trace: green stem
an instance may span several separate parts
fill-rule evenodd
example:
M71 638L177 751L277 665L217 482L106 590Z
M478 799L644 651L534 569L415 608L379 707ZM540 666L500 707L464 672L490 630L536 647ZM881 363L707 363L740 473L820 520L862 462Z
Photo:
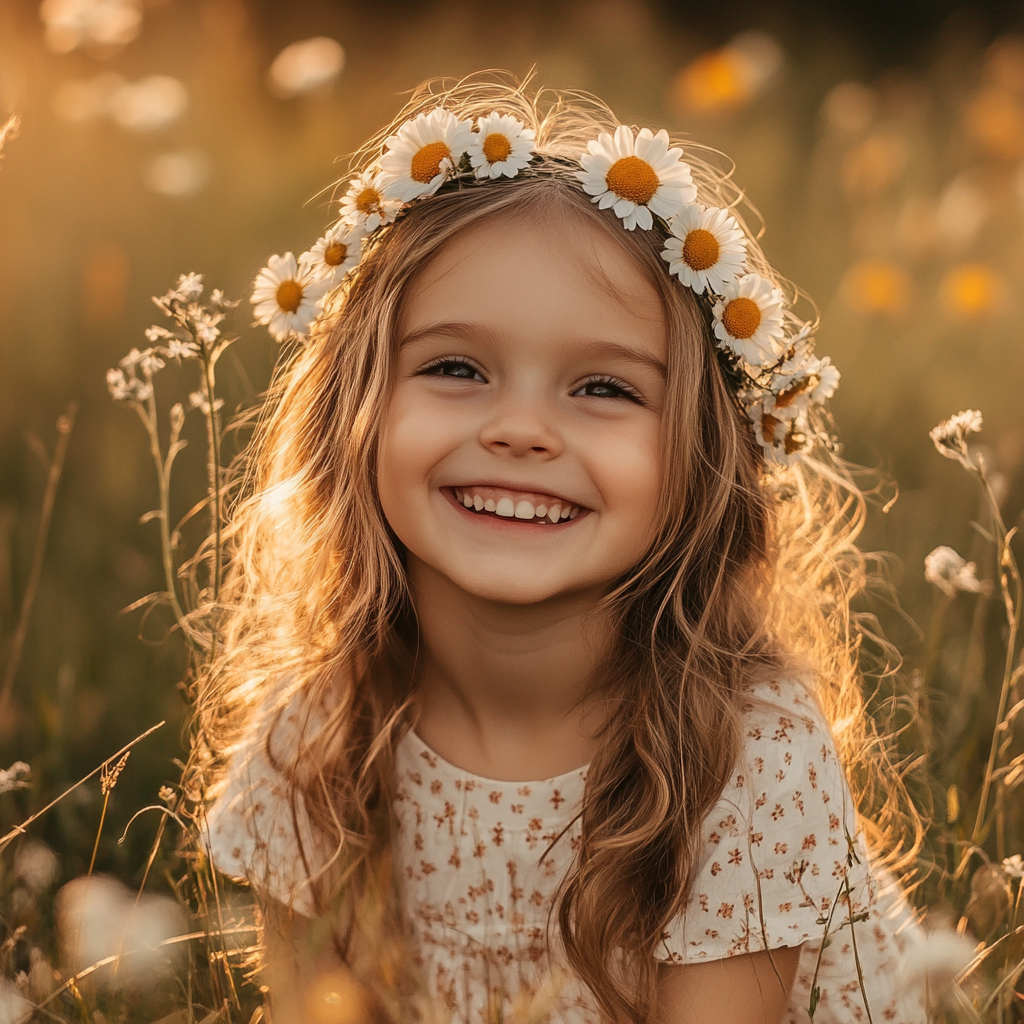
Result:
M166 590L174 616L179 625L183 624L184 614L177 597L173 551L170 538L169 481L160 447L155 392L152 388L146 409L136 403L135 407L149 435L151 453L156 470L158 483L160 539Z
M1009 630L1002 683L996 717L978 811L972 836L972 843L980 844L987 811L988 802L1001 739L1001 728L1006 712L1014 675L1014 666L1021 611L1021 578L1011 550L1009 536L983 466L976 470L988 500L997 539L997 569Z
M206 413L208 452L208 471L211 500L211 524L214 541L212 585L212 595L214 601L218 600L221 580L222 546L222 501L220 476L221 448L219 421L216 408L215 387L215 373L212 360L204 345L203 351L204 387L208 408Z

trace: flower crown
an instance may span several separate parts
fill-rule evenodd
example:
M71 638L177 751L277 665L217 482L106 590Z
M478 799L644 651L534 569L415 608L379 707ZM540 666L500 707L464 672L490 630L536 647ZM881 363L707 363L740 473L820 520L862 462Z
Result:
M667 132L642 128L636 133L621 124L613 134L601 133L578 158L574 175L599 209L611 209L627 230L660 228L666 236L662 255L672 276L709 301L719 356L769 465L789 465L816 440L830 440L810 423L809 410L832 397L841 376L828 357L816 358L813 352L812 325L799 323L787 309L782 289L747 266L747 238L731 211L702 205L681 148L671 148ZM447 182L467 183L538 173L535 132L514 116L493 112L472 122L439 107L409 119L385 140L379 162L353 177L342 197L337 222L305 253L271 257L256 279L252 297L258 322L266 324L276 341L306 337L328 294L358 267L367 238L392 224L406 205L437 192Z

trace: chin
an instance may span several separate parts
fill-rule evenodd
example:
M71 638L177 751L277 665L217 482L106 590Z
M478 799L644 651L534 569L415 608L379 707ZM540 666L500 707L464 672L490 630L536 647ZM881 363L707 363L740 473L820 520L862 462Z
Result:
M559 578L553 574L530 571L530 566L519 566L513 571L482 571L478 568L461 572L445 573L465 592L480 600L519 606L536 604L591 588L587 583L576 578L571 579Z

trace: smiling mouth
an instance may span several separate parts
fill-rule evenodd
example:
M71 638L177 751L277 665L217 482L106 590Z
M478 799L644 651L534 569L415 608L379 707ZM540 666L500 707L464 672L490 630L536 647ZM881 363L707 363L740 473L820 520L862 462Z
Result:
M457 502L470 512L487 517L495 517L529 523L555 525L574 520L582 513L590 511L584 507L551 495L535 492L523 492L493 487L464 486L447 489Z

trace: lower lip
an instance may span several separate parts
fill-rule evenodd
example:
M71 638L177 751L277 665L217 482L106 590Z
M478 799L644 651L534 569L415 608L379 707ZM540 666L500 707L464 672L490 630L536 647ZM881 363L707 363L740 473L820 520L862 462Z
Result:
M509 517L502 517L492 514L482 514L466 508L455 496L454 491L449 488L441 488L442 493L450 504L466 519L493 529L522 533L524 531L544 534L560 532L577 524L589 515L589 510L581 509L576 518L561 520L557 524L541 523Z

